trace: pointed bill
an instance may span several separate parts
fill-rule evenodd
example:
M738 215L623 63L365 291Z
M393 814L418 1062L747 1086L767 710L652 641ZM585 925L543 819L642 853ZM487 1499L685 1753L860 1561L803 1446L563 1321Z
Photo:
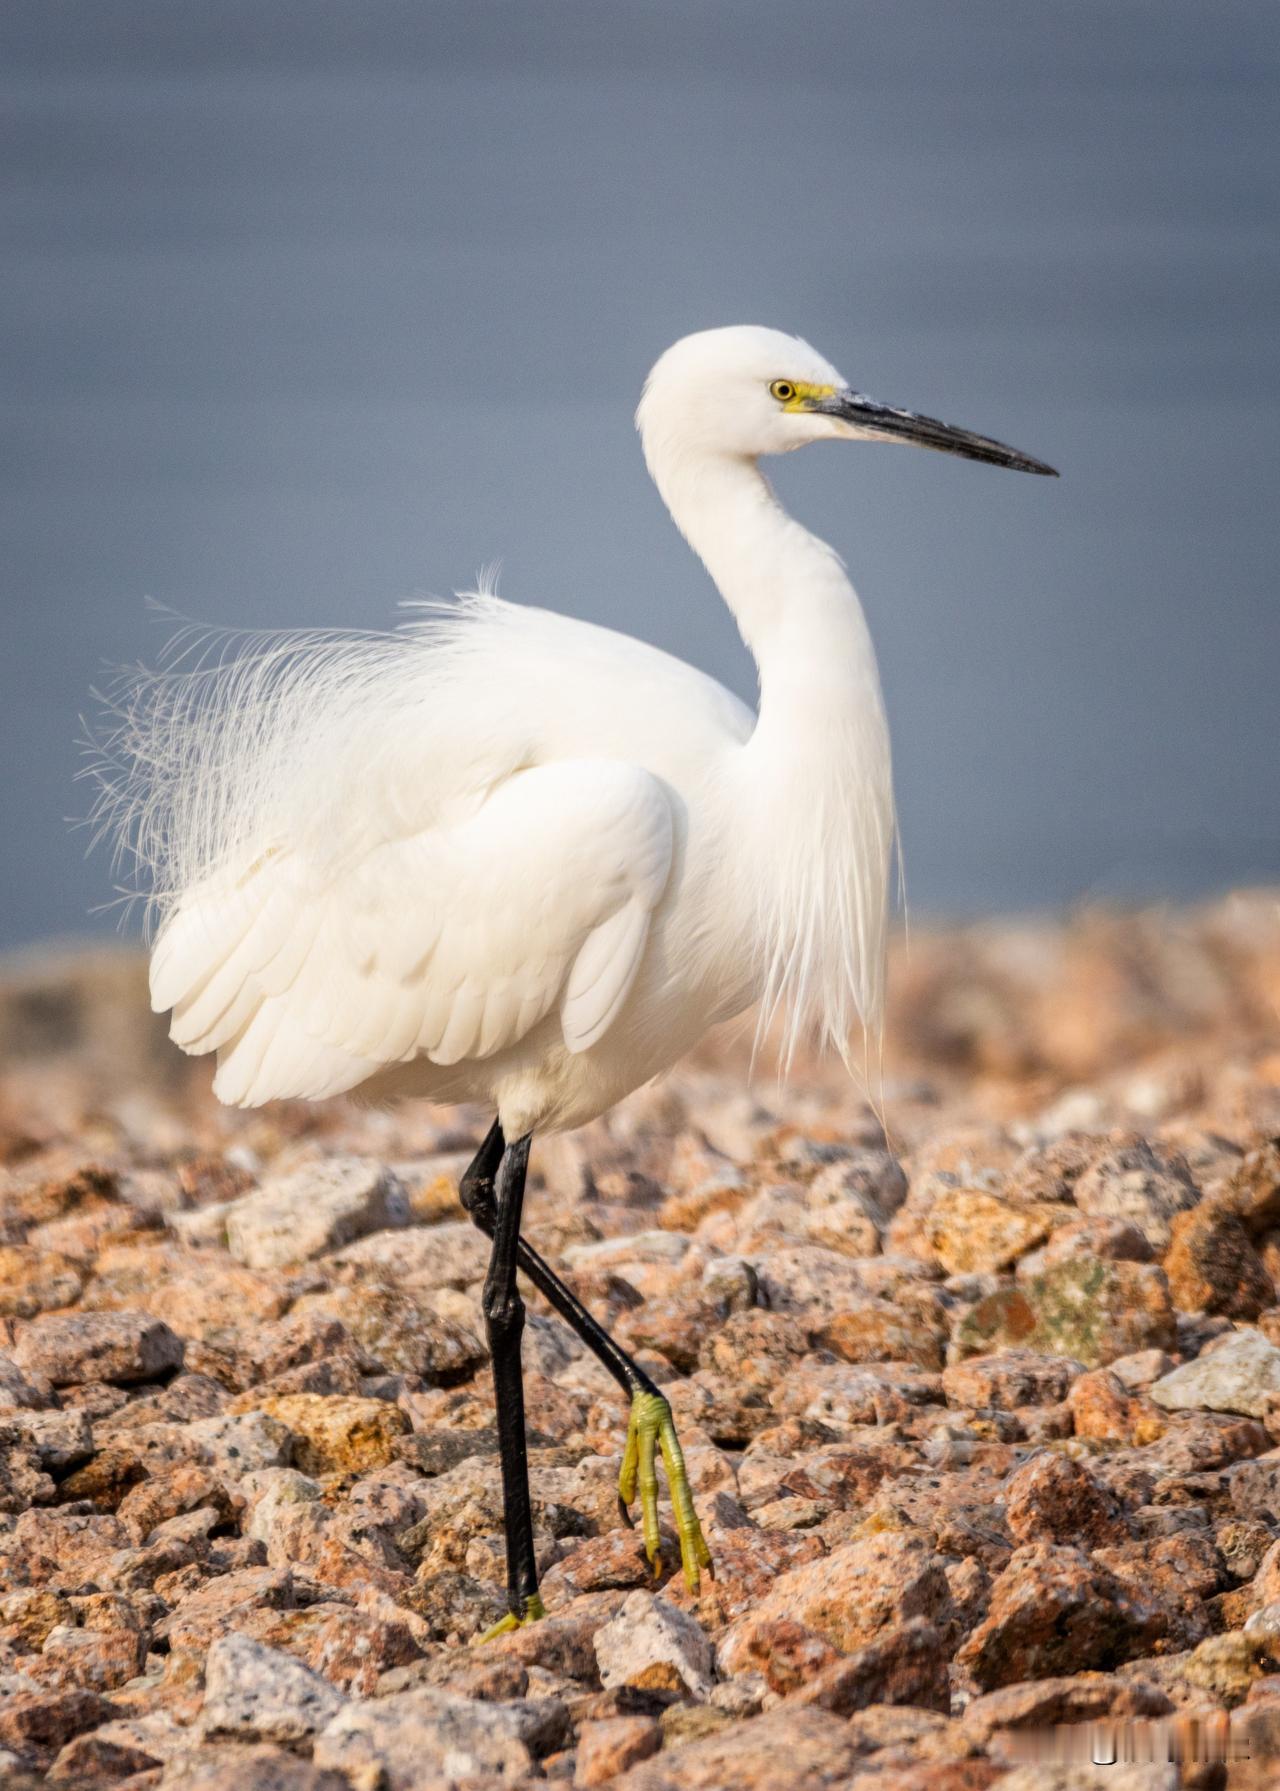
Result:
M889 406L860 393L845 389L809 402L807 408L819 414L830 416L848 425L858 436L866 439L905 442L989 464L1041 475L1058 476L1055 468L992 439L911 411Z

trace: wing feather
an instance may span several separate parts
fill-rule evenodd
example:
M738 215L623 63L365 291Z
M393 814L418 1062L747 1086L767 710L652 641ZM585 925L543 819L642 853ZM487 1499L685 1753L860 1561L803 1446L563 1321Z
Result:
M649 910L633 897L619 911L594 929L576 956L565 990L560 1010L566 1045L575 1054L589 1049L607 1032L628 994L639 965L649 925Z
M173 1037L187 1051L219 1050L215 1090L224 1101L251 1106L285 1095L321 1098L419 1053L444 1066L486 1058L515 1044L557 1008L565 1044L574 1053L591 1049L617 1019L642 961L652 916L668 881L672 852L672 807L660 782L637 765L615 760L564 760L521 770L499 782L468 814L405 839L375 844L339 871L310 872L303 854L284 846L237 874L220 874L180 901L157 946L152 975L153 1003L173 1006Z

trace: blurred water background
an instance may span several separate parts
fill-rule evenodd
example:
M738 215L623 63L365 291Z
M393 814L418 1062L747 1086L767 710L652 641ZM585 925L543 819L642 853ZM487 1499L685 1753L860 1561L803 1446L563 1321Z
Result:
M708 324L757 320L808 335L865 391L996 435L1061 467L1058 485L926 455L863 447L794 456L776 470L786 500L846 555L877 635L893 725L910 894L916 911L956 913L1170 895L1280 878L1280 610L1276 587L1280 445L1280 8L1231 0L1085 0L1029 7L1017 0L629 0L360 1L9 0L0 17L4 611L0 680L0 944L111 928L108 865L64 821L88 801L75 785L77 716L104 661L154 659L165 639L146 597L213 624L389 624L399 598L462 586L499 557L503 593L622 626L694 659L750 696L753 672L730 623L648 486L629 420L645 369L670 339Z

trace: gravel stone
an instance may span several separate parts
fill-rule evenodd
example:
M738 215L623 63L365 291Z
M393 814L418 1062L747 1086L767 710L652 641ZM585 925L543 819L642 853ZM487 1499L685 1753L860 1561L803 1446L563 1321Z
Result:
M290 1655L234 1632L215 1640L208 1651L205 1668L205 1696L200 1722L203 1734L255 1741L298 1742L313 1736L335 1718L347 1700L329 1683Z
M535 1530L547 1619L473 1647L506 1607L500 1480L480 1296L490 1245L459 1209L456 1186L488 1120L472 1108L286 1104L255 1114L215 1108L205 1065L177 1063L153 1025L140 961L68 956L42 986L41 1004L74 1017L55 1056L18 1048L0 1061L0 1507L0 1781L102 1791L456 1791L572 1781L654 1791L1078 1791L1071 1774L1025 1756L1036 1730L1106 1721L1245 1722L1261 1759L1280 1688L1280 1065L1266 992L1280 989L1280 908L1270 895L1241 895L1179 916L1110 914L919 935L893 965L883 1127L838 1067L803 1052L787 1085L746 1084L748 1046L724 1037L578 1134L536 1142L527 1218L531 1242L638 1354L671 1400L714 1565L695 1598L683 1583L660 1463L661 1579L616 1510L628 1405L604 1370L533 1291L523 1341ZM0 1037L27 1038L30 985L0 975Z
M423 1687L370 1702L349 1703L315 1738L313 1764L341 1772L356 1785L385 1787L385 1791L436 1791L443 1782L487 1775L503 1783L521 1781L533 1772L533 1757L525 1739L531 1727L526 1707L517 1703L474 1701L433 1688Z
M168 1325L141 1312L115 1311L43 1315L23 1328L11 1356L21 1372L41 1377L56 1387L76 1386L98 1381L122 1385L153 1380L181 1366L184 1345Z
M617 1616L596 1634L595 1650L602 1683L607 1687L629 1686L642 1691L685 1692L700 1700L707 1698L712 1688L713 1647L695 1619L663 1598L638 1589L628 1595Z
M409 1219L409 1200L403 1186L391 1172L360 1158L333 1158L267 1181L258 1190L231 1204L225 1215L226 1240L232 1256L252 1269L270 1269L300 1263L375 1232L406 1226Z
M1160 1378L1150 1387L1150 1396L1156 1405L1170 1411L1203 1410L1240 1413L1247 1416L1264 1417L1273 1395L1280 1393L1280 1351L1255 1329L1241 1329L1217 1347Z

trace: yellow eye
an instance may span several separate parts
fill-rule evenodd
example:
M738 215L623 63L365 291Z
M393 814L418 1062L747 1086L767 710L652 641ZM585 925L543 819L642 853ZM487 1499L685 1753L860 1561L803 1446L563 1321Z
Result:
M771 395L780 402L786 403L796 397L796 389L793 383L785 380L776 380L770 386Z

